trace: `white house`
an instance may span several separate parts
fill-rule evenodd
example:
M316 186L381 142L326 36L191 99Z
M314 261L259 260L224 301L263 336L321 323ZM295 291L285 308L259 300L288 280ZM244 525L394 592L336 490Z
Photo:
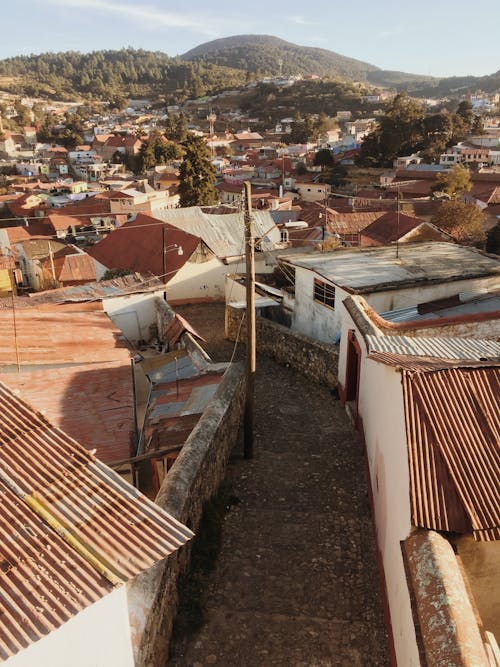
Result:
M293 276L295 285L292 297L288 294L286 302L292 311L292 329L322 341L331 343L339 341L343 314L342 302L348 295L361 294L377 313L408 307L460 293L494 288L500 286L500 260L472 248L446 243L433 242L418 244L406 244L402 247L381 247L374 249L352 249L321 253L316 252L305 255L283 255L278 258L288 276Z
M364 444L369 475L369 487L385 596L390 616L387 620L397 664L403 667L421 667L420 653L437 641L441 652L440 660L452 665L490 665L485 656L495 645L494 635L500 628L496 611L500 602L496 584L500 571L498 555L500 543L500 465L498 441L500 407L498 390L500 343L490 339L480 340L471 335L478 320L478 312L450 320L433 321L434 333L429 333L425 319L394 328L386 324L384 331L379 327L380 319L361 296L346 298L339 357L339 396L349 409ZM432 564L411 588L406 557L414 536L420 534L428 541L427 531L435 531L450 539L461 560L468 584L464 586L452 549L448 547L451 561L436 556L430 545L426 545L427 565ZM467 338L448 338L459 321L471 327ZM448 658L447 651L469 656L465 661ZM450 568L456 581L451 588L442 583L450 579ZM426 664L444 664L428 656ZM447 604L452 610L451 618L444 616ZM418 616L421 632L416 632L414 620ZM433 598L428 588L444 593ZM481 620L479 624L473 610L478 609Z

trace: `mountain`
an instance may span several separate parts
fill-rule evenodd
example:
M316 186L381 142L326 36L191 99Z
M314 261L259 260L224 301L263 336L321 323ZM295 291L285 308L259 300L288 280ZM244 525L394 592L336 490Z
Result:
M285 75L314 74L321 76L338 77L354 80L365 80L367 72L380 70L375 66L325 49L299 46L276 37L264 35L240 35L214 40L200 45L180 56L185 61L207 62L263 75L276 76L281 72Z
M467 76L442 78L396 71L384 70L374 65L338 54L326 49L300 46L272 36L262 35L241 35L214 40L200 45L180 56L185 61L209 63L244 70L253 74L276 76L281 72L285 75L316 75L333 78L339 77L348 80L366 82L375 86L390 87L417 95L428 96L456 96L479 89L490 92L500 89L500 71L488 76L480 77Z

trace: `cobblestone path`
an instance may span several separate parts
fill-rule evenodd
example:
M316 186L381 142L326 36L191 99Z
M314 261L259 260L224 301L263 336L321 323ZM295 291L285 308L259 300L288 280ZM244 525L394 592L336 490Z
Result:
M211 664L227 667L315 667L388 665L387 641L383 620L373 535L368 504L362 448L341 407L328 390L317 386L291 370L262 357L257 360L255 457L250 462L236 452L229 466L228 479L233 493L239 500L224 519L222 548L216 566L209 579L205 621L200 631L186 641L175 644L169 667L200 667ZM211 328L212 335L206 347L213 357L223 358L233 348L215 337L213 325L206 317L198 321L189 311L178 309L203 333Z

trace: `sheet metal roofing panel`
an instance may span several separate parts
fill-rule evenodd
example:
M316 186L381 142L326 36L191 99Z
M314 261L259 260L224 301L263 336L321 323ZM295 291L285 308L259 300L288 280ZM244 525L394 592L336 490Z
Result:
M311 270L334 284L356 293L367 293L379 290L387 290L420 283L459 280L475 277L500 275L500 261L494 257L483 254L475 249L448 243L431 243L407 244L399 248L399 259L394 248L382 248L340 251L325 253L313 253L306 255L283 255L280 259L293 265Z
M127 458L130 454L131 439L134 429L133 387L130 363L111 362L107 363L46 369L34 369L27 372L2 374L0 368L0 379L13 390L20 391L21 397L42 413L56 426L78 441L87 449L96 449L97 457L106 463Z
M403 372L406 426L409 456L412 518L414 525L432 529L467 533L470 527L477 540L500 540L500 368L496 366L479 368L457 368L421 373Z
M500 294L496 293L489 294L484 291L481 293L477 292L461 293L457 296L460 302L455 305L440 308L438 302L433 310L432 303L428 304L420 304L428 307L425 313L420 313L418 305L398 309L382 313L379 316L389 322L423 321L431 319L446 318L474 315L481 313L489 313L494 314L500 312Z
M152 210L152 215L167 223L203 240L207 247L220 259L243 256L245 252L244 239L244 218L243 213L216 215L207 214L197 207L174 209L159 207ZM269 211L253 211L254 229L254 234L257 239L262 239L261 246L263 250L271 250L281 239L280 233Z
M87 309L85 305L60 305L16 309L16 330L14 330L14 321L12 309L0 308L0 366L14 366L16 362L16 345L21 366L99 363L113 361L122 361L129 364L130 355L122 334L102 310Z
M0 467L0 659L4 660L61 626L80 611L100 599L121 582L126 582L182 546L193 535L190 531L124 481L63 432L55 427L0 383L0 443L2 451ZM49 519L52 525L61 524L72 537L73 546L48 525Z
M400 355L434 357L448 359L477 360L500 359L500 343L492 340L479 340L468 338L451 338L392 336L381 336L367 335L367 341L370 353L375 352L387 352Z
M44 292L33 293L29 295L32 305L45 303L55 303L74 302L98 300L111 297L157 290L163 288L163 282L157 277L150 274L134 273L130 275L105 281L98 282L94 282L79 286L70 286Z

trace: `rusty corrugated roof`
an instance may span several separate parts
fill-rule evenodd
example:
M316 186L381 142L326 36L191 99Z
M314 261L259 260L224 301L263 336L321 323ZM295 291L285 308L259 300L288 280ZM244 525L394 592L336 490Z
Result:
M409 458L412 522L416 526L451 532L472 532L477 540L500 539L500 367L492 365L474 368L449 368L432 372L403 371L403 382L407 438Z
M2 451L0 470L0 660L5 660L61 626L82 610L100 599L118 585L131 579L183 545L193 535L190 531L124 481L63 432L50 424L44 417L14 395L0 382L0 442ZM70 538L65 539L56 529L61 524Z

